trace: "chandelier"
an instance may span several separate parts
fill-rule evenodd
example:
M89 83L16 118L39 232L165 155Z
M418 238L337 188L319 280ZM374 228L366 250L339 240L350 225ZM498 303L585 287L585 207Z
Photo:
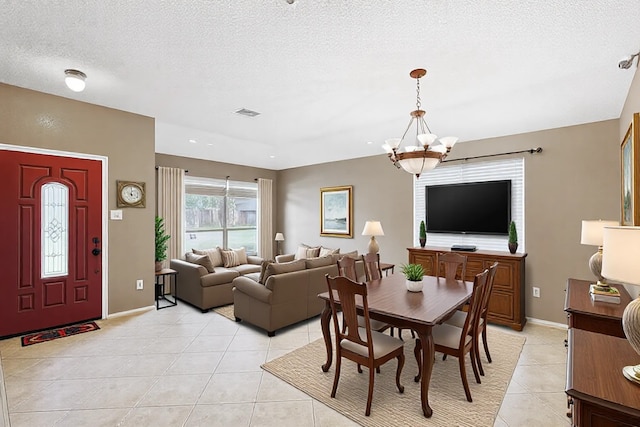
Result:
M432 133L424 118L426 112L421 109L420 88L420 78L426 75L426 69L416 69L410 72L410 76L416 80L417 90L416 109L410 113L411 118L407 127L401 138L395 138L387 139L382 147L384 149L395 166L415 175L417 179L425 171L434 169L447 155L459 138L450 136L440 138L436 135ZM399 149L407 134L415 121L416 125L416 145L406 145L403 152Z

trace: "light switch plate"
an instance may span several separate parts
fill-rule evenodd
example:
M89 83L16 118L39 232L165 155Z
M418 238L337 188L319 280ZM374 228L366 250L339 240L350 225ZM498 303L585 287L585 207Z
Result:
M113 220L122 220L123 218L123 211L121 210L111 210L110 213L110 219Z

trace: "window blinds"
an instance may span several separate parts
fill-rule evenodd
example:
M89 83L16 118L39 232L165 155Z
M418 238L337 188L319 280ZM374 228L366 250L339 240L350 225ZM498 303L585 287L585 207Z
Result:
M185 193L190 194L217 196L225 196L226 193L227 181L223 179L217 179L185 176ZM236 181L229 180L229 191L228 196L233 197L248 197L257 198L257 183Z

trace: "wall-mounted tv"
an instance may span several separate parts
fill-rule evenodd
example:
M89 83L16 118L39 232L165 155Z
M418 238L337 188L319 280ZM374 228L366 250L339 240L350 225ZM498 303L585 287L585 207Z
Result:
M426 214L426 221L427 232L438 233L471 234L502 235L508 235L508 230L511 219L511 180L507 180L478 182L425 186Z

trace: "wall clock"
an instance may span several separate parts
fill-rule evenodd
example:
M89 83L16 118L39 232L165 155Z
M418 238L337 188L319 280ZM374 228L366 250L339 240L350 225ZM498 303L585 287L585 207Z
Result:
M145 208L145 203L146 195L144 182L122 181L116 181L117 187L117 207L128 207Z

